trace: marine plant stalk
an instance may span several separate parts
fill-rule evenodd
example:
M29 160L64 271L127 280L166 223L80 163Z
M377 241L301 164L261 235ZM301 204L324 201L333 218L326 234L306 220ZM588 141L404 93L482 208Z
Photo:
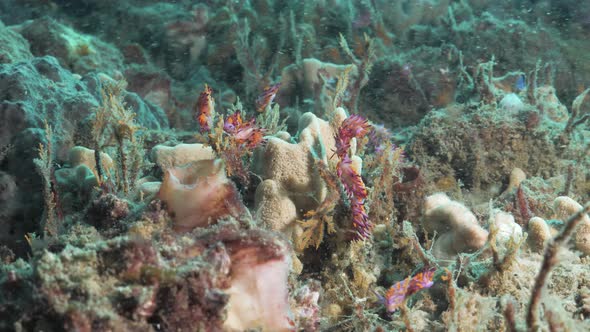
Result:
M557 236L547 244L541 269L536 279L531 298L526 319L528 331L532 331L535 332L540 330L539 313L539 306L541 302L542 292L545 283L553 267L558 261L556 256L561 246L565 244L579 224L583 219L585 214L590 211L590 202L587 202L582 209L569 217L565 224L565 226Z
M100 149L98 145L98 143L94 151L95 164L97 165L95 166L97 174L97 181L99 186L103 185L102 184L103 177L103 173L101 161Z
M54 159L54 151L52 142L53 138L53 130L45 120L45 134L46 144L39 143L38 153L38 157L33 160L37 171L41 177L43 185L43 194L45 206L44 209L44 223L43 232L45 237L52 237L57 236L58 229L57 218L62 219L59 211L58 204L57 187L55 177L55 170L53 165Z
M516 327L515 310L513 301L508 301L504 309L503 313L505 321L507 331L510 332L518 332L518 331Z
M415 331L412 326L409 314L409 312L408 308L406 304L407 301L404 301L400 307L401 315L407 332L413 332Z
M118 148L118 152L120 160L121 174L120 184L121 188L125 194L129 193L128 171L127 166L127 158L124 147L124 138L119 135L117 135Z

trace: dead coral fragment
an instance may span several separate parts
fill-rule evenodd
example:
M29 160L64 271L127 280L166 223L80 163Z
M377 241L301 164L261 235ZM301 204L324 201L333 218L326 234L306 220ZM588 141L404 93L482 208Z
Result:
M321 283L316 280L310 280L304 285L296 289L292 298L292 305L294 313L296 325L299 330L314 332L319 331L320 323L320 307L318 302L320 298L321 288Z
M532 331L536 331L540 329L539 308L542 298L542 293L546 282L552 269L558 262L557 255L560 248L568 242L572 234L581 223L588 219L587 212L590 211L590 202L587 202L582 208L582 206L565 221L565 226L558 235L553 238L547 245L545 251L542 265L539 273L536 278L534 287L532 292L526 319L528 329ZM559 204L558 198L555 205Z
M562 142L568 142L569 137L576 127L586 122L590 119L590 114L588 111L584 112L581 112L581 107L583 103L587 98L587 96L590 91L590 89L586 89L586 90L576 97L572 104L572 112L565 127L561 137Z
M540 252L543 250L546 243L551 237L551 230L545 220L539 217L533 217L528 223L528 237L531 248L535 251Z
M575 247L585 255L590 255L590 217L585 213L581 218L580 226L575 231ZM565 220L568 216L573 214L582 209L582 206L574 200L567 196L559 196L554 201L553 209L557 219Z

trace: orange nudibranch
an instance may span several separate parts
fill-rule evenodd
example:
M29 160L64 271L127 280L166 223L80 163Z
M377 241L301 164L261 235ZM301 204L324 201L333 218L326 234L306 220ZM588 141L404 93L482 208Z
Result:
M266 88L265 88L263 92L259 95L256 101L257 111L260 112L264 112L268 106L272 103L277 94L280 87L281 83L278 83Z
M212 125L214 109L214 98L212 97L213 91L206 83L205 88L201 93L197 101L195 108L196 119L199 124L201 132L210 130Z

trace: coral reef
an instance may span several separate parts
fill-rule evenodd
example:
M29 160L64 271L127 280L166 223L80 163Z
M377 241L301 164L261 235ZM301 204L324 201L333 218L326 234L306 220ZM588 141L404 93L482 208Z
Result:
M579 1L322 0L318 1L243 0L173 1L129 0L42 1L0 0L0 331L575 331L590 330L590 153L589 5Z
M0 63L10 63L20 61L28 60L34 57L33 56L29 48L30 47L27 41L23 36L16 32L8 28L0 21L0 30L1 28L0 36L2 43L2 47L0 50Z
M2 287L13 285L11 292L3 295L3 299L10 297L16 300L2 309L3 320L2 328L9 328L11 321L26 329L36 329L49 324L47 328L72 330L98 327L102 329L128 329L149 331L151 322L157 321L164 329L191 330L195 328L236 330L259 327L269 331L291 330L287 297L287 276L289 269L288 246L264 231L242 231L232 224L225 225L196 234L194 238L180 238L163 247L150 240L119 237L106 241L95 242L81 231L76 237L86 243L78 247L66 246L57 253L45 251L30 265L22 261L3 267L3 271L12 271L12 280L3 279ZM34 288L39 305L29 306L24 303L26 294ZM9 319L4 315L12 310L19 310L22 315ZM265 302L270 296L275 300L272 306ZM262 273L268 273L268 278L259 279ZM225 316L232 317L231 321L223 320ZM224 309L229 300L229 309Z
M49 17L39 19L27 22L19 27L18 30L23 37L30 43L32 54L36 56L51 55L58 59L63 67L68 69L72 72L82 75L97 69L111 75L122 68L122 57L118 49L92 36L82 34L69 27L62 24Z

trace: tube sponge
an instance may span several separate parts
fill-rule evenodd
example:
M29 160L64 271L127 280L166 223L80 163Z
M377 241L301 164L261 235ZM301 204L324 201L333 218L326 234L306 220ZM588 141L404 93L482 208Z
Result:
M198 230L191 234L197 245L194 250L182 250L190 254L200 252L205 248L223 248L229 259L222 259L222 264L227 266L226 270L230 279L223 282L228 287L223 287L225 293L230 296L226 308L226 318L220 331L248 331L252 330L270 332L296 331L289 299L289 287L288 278L291 266L291 257L293 253L289 243L273 232L260 229L240 229L237 223L220 222L219 224L206 229Z
M215 222L222 217L229 216L237 218L247 213L235 186L226 176L223 162L219 160L201 160L179 167L166 168L164 178L159 193L159 198L167 203L168 212L173 215L175 231L189 231L197 227L204 227Z
M426 198L424 205L425 209L425 214L422 224L426 231L438 234L433 247L433 253L438 258L451 258L456 255L463 252L473 252L483 247L487 240L488 232L480 226L475 216L469 209L459 202L453 201L443 193L436 193Z
M262 331L276 332L285 331L295 331L288 300L288 277L290 264L289 255L285 254L272 258L260 259L261 249L254 247L242 249L232 257L231 287L227 291L230 297L228 305L228 315L223 327L230 331L243 331L259 327Z

